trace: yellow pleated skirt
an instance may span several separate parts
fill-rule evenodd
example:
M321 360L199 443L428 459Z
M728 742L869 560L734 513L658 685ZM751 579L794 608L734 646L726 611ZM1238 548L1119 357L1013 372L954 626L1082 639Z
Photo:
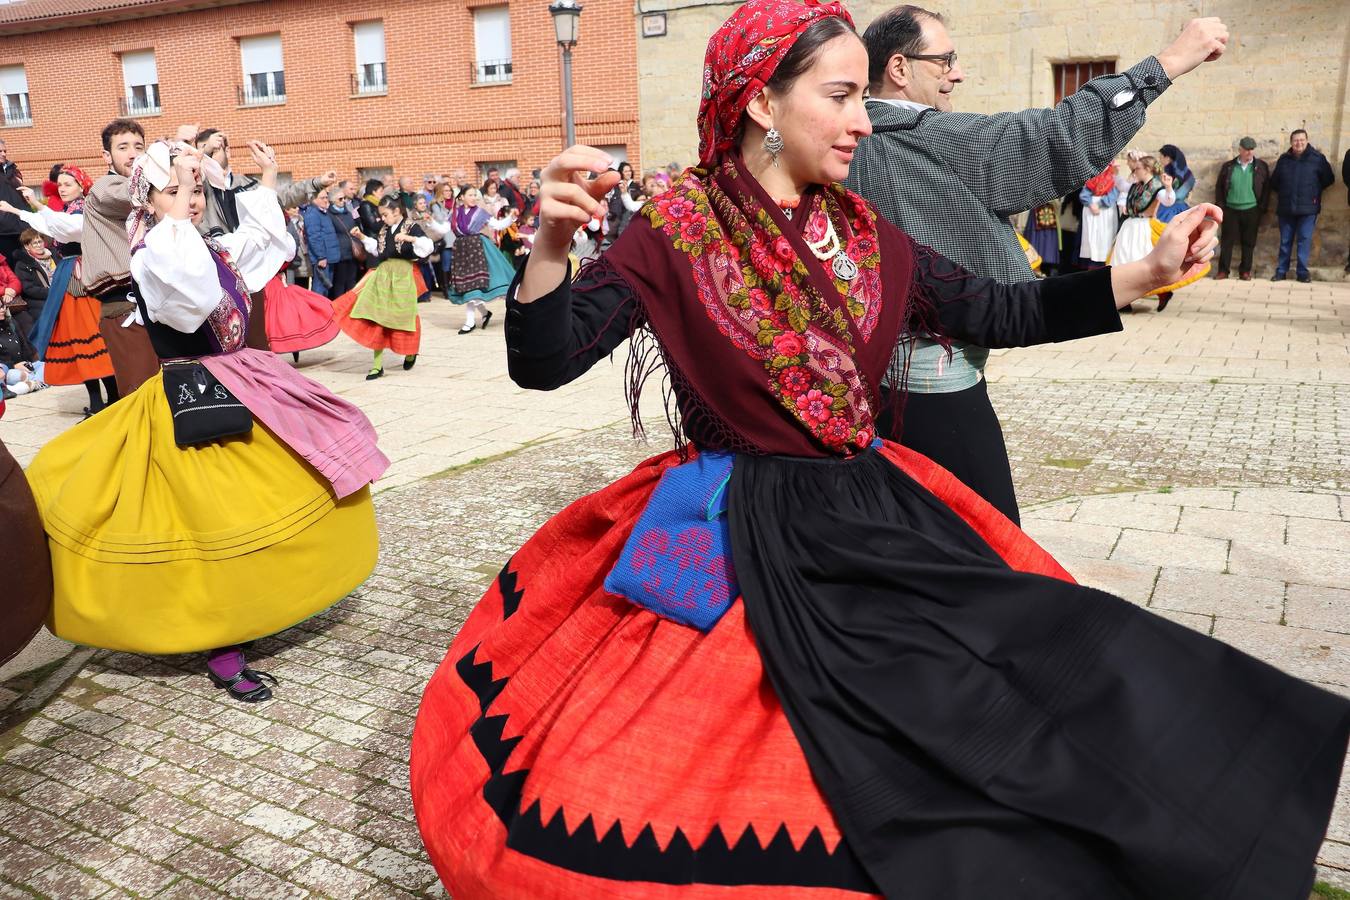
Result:
M362 583L375 568L379 539L368 487L339 501L319 473L255 419L251 434L184 448L175 445L171 412L163 394L162 375L157 374L130 395L45 445L27 471L51 550L55 591L49 627L56 635L79 644L154 655L193 652L239 643L279 632L333 605Z

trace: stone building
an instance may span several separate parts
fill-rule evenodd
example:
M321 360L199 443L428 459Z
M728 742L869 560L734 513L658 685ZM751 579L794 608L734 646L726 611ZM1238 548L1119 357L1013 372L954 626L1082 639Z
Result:
M222 127L236 146L254 136L275 146L283 169L299 178L335 168L346 176L397 173L474 174L488 163L514 163L524 171L544 165L562 146L563 126L559 53L546 0L398 0L375 4L346 0L18 0L0 3L0 137L30 183L40 182L54 162L73 161L100 171L99 130L120 113L138 118L150 138L172 135L183 122ZM587 0L574 60L577 138L640 161L632 10L619 0ZM232 161L242 171L249 171L248 155L240 150Z
M1168 142L1182 148L1198 177L1197 199L1211 200L1219 164L1237 154L1237 140L1248 133L1258 141L1258 154L1272 165L1288 146L1290 131L1306 127L1313 144L1329 158L1338 182L1324 194L1313 261L1329 277L1345 266L1350 221L1345 185L1340 182L1340 161L1350 145L1350 97L1347 93L1347 71L1350 67L1350 7L1345 0L1289 0L1274 7L1258 0L1150 0L1132 5L1104 0L948 0L930 8L944 14L969 77L953 94L957 110L989 112L1053 105L1058 90L1102 69L1123 69L1164 47L1193 16L1220 15L1230 27L1231 41L1224 59L1184 78L1155 103L1133 146L1151 151ZM736 5L674 0L639 0L638 60L641 131L645 157L654 163L692 162L697 150L695 122L705 41ZM869 1L848 3L860 30L892 3ZM1263 228L1257 262L1269 265L1277 245L1272 201L1270 220Z

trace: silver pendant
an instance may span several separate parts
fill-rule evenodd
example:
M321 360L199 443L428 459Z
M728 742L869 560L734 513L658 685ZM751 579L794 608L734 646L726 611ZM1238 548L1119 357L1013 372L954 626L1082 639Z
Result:
M832 266L835 276L842 280L850 282L858 276L859 272L857 266L847 253L841 251L835 255Z

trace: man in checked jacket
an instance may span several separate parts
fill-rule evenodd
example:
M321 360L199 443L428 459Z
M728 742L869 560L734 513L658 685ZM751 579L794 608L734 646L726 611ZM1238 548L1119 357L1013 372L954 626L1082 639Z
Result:
M952 112L951 92L965 77L941 15L907 4L882 13L864 33L869 59L870 98L867 107L874 131L856 150L847 185L871 201L884 217L972 273L1010 283L1035 278L1007 218L1077 191L1111 161L1143 125L1147 106L1177 78L1222 55L1229 33L1217 18L1193 20L1169 47L1120 74L1095 78L1054 108L988 115ZM933 341L915 337L902 340L896 355L909 355L908 393L903 425L883 414L878 431L932 458L1017 523L1020 518L1001 427L989 401L983 375L988 350L956 342L951 356Z

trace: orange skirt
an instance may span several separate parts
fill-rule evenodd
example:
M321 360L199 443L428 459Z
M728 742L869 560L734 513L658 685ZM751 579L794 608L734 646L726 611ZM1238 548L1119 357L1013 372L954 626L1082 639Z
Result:
M426 689L413 733L410 785L417 821L431 861L451 894L460 900L566 900L573 897L659 900L865 900L876 896L846 847L835 815L821 793L771 684L739 601L708 634L670 621L604 591L603 582L664 472L681 461L670 452L643 462L628 476L560 512L517 552L465 623ZM882 453L974 527L1011 568L1072 581L1045 551L946 471L913 451L888 443ZM750 884L733 877L761 865L778 866L777 879ZM696 852L699 864L671 875Z
M45 364L44 379L50 385L73 385L114 375L113 363L101 333L101 304L95 297L77 296L67 293L63 300L44 359Z
M415 355L419 352L421 329L420 316L415 317L415 330L411 332L387 328L373 321L351 317L351 312L359 297L360 291L370 276L368 274L354 289L332 301L334 317L343 333L362 346L375 351L388 349L397 354L405 356ZM414 277L420 290L425 286L420 273L414 265Z

